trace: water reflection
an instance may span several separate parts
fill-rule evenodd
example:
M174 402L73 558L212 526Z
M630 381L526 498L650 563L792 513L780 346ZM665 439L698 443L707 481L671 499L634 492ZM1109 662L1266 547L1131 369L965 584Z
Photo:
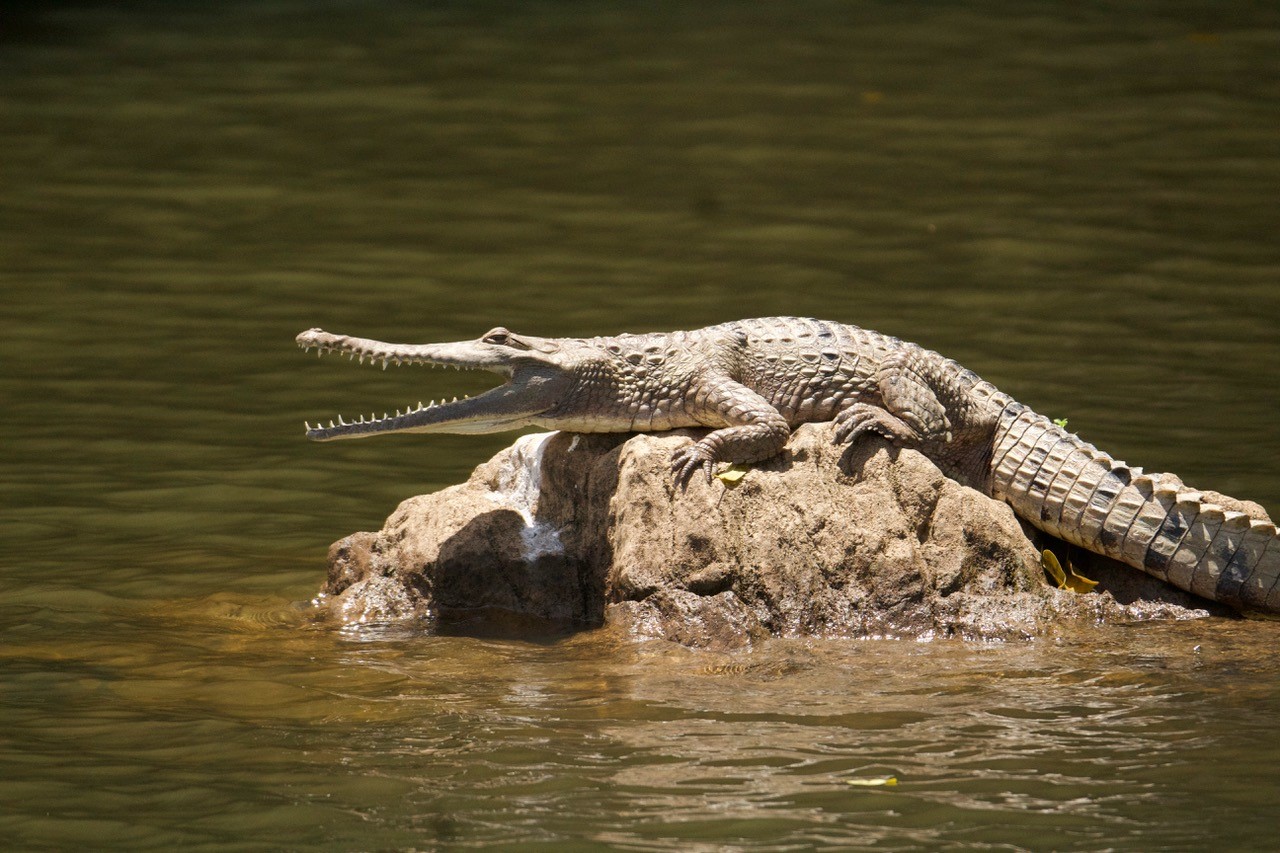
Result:
M1032 644L777 641L735 657L625 642L602 631L546 643L424 635L386 626L335 634L287 602L253 604L218 595L115 612L116 642L103 649L100 631L71 631L39 648L6 646L6 713L14 739L4 751L16 770L5 783L25 801L77 803L92 790L92 819L51 822L27 810L3 819L15 839L85 840L90 830L119 844L212 844L249 826L264 844L403 845L433 833L477 843L592 841L641 848L750 838L755 843L968 845L987 842L1041 848L1185 846L1208 832L1248 832L1232 802L1280 781L1258 744L1265 742L1277 701L1277 665L1257 649L1276 640L1273 624L1220 622L1114 627ZM893 789L854 788L848 779L891 773L901 781ZM203 817L178 827L163 816L195 808ZM1215 807L1191 809L1198 792L1212 794ZM40 765L17 761L40 743Z

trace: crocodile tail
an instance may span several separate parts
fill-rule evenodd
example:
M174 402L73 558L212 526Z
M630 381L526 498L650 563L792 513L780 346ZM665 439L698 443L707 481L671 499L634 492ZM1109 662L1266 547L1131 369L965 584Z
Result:
M990 494L1011 504L1017 514L1039 529L1077 545L1128 564L1194 594L1246 611L1280 613L1280 538L1271 520L1221 505L1241 506L1239 501L1186 487L1174 474L1145 473L1114 459L1042 416L1010 400L1001 414L990 469Z

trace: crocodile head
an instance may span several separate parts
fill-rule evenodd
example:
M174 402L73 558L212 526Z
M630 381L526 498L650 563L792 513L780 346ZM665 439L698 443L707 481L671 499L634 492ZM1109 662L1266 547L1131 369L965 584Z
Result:
M478 396L447 402L424 404L378 418L361 416L352 423L340 417L327 426L306 424L306 436L314 441L325 441L399 432L488 433L549 422L539 416L561 405L575 384L573 353L565 351L570 341L519 336L499 326L475 341L417 345L404 345L329 333L315 328L297 335L296 341L303 350L318 349L319 354L334 353L382 364L414 364L491 371L504 377L505 383Z

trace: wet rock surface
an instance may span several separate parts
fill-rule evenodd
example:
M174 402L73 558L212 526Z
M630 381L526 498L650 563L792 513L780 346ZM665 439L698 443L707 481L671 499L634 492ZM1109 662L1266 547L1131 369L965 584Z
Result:
M331 612L342 621L437 620L461 613L510 614L587 627L605 624L627 634L710 648L734 648L768 636L958 636L980 639L1008 639L1041 635L1064 621L1202 617L1214 606L1105 558L1080 555L1076 565L1100 579L1099 591L1082 596L1047 585L1036 546L1008 506L947 478L925 456L871 439L849 450L832 444L830 424L798 427L783 455L751 468L735 485L695 478L683 492L673 487L667 459L696 432L626 435L537 434L522 437L477 469L466 483L403 501L378 533L354 533L331 546L325 591Z

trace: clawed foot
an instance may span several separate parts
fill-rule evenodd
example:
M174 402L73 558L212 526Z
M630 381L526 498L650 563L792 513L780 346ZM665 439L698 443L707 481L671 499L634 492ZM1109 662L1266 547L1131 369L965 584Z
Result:
M917 437L914 430L900 419L881 408L864 403L857 403L839 414L836 419L836 427L833 443L851 443L866 433L879 435L895 445L904 446L913 442Z
M700 441L678 449L671 454L671 466L674 477L675 484L682 489L686 488L689 481L700 468L703 472L707 483L711 485L713 474L713 467L716 461L711 451L703 446Z

